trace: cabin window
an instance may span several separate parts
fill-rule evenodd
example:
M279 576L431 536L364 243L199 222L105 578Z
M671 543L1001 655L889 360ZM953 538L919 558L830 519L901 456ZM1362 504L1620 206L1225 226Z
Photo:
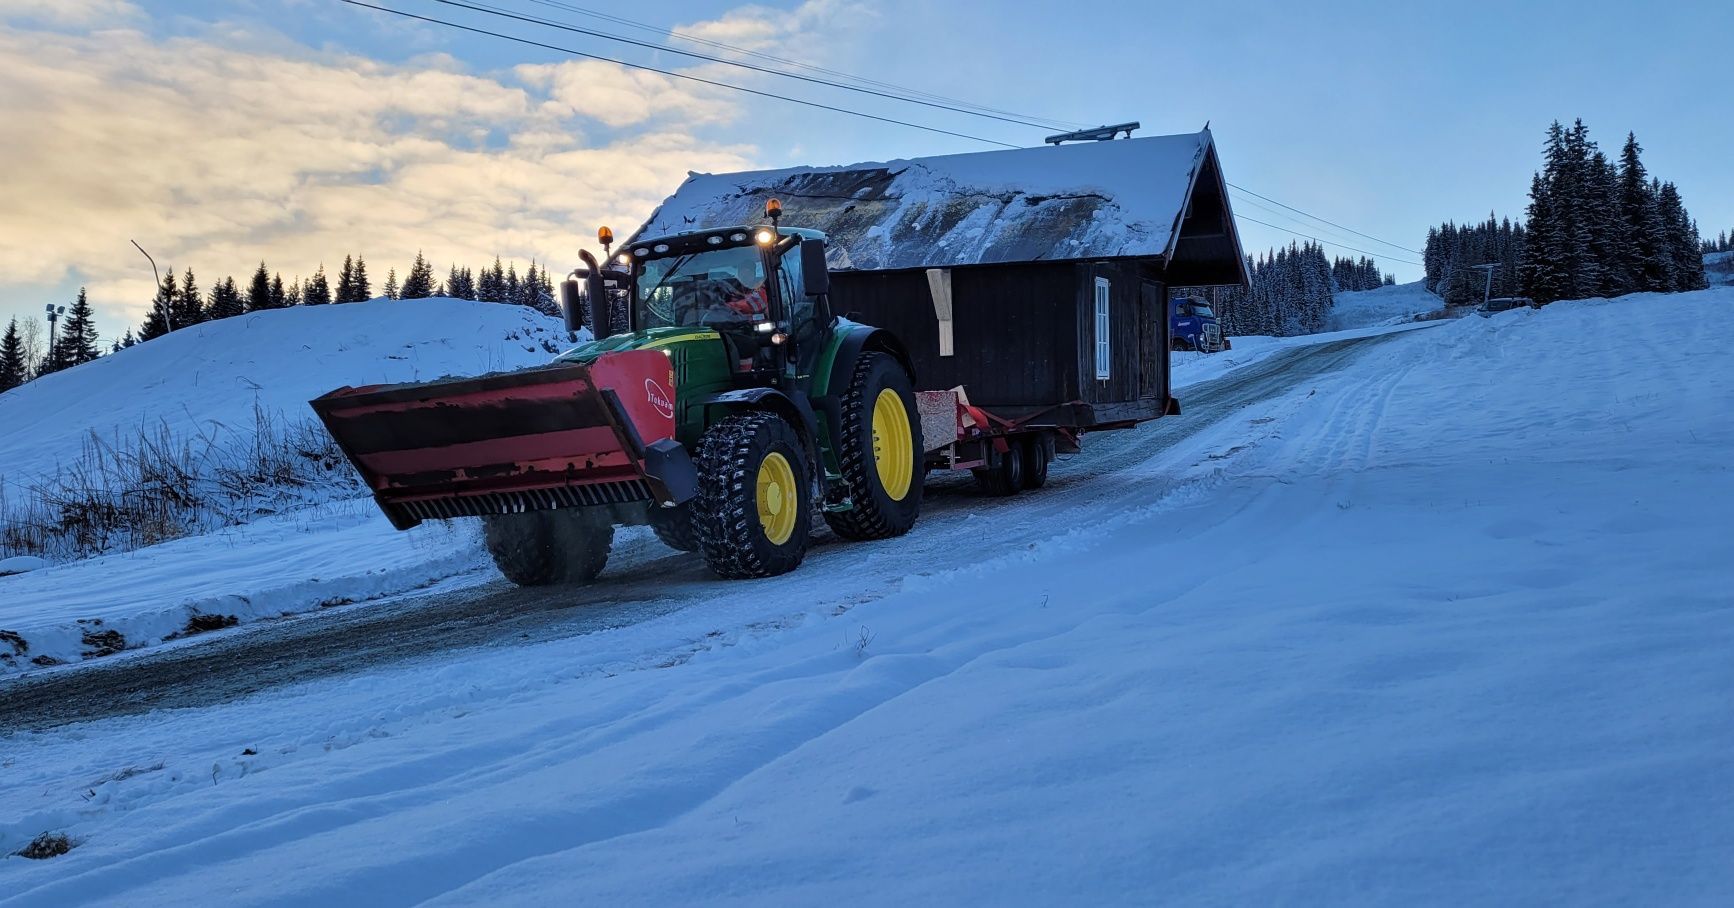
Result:
M1104 277L1096 277L1094 285L1095 350L1096 379L1105 380L1111 378L1111 352L1110 281Z

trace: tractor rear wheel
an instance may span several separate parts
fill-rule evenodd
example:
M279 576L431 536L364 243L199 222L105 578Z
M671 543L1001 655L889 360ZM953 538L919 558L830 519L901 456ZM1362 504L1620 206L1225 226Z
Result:
M541 586L553 584L586 583L595 579L605 567L612 543L614 527L606 508L595 514L588 508L535 511L483 517L484 543L500 571L508 580L520 586Z
M669 547L684 552L697 552L700 548L698 529L694 519L692 502L687 502L672 508L664 508L651 504L648 521L658 539Z
M707 429L698 446L699 491L692 504L699 545L709 566L719 575L732 579L767 577L789 572L802 562L811 533L811 472L801 439L787 422L773 413L755 412L728 417Z
M841 445L836 457L853 506L849 510L824 513L826 522L837 535L853 540L886 539L906 534L918 520L925 474L925 460L923 440L910 376L894 357L880 352L865 352L858 359L842 403Z

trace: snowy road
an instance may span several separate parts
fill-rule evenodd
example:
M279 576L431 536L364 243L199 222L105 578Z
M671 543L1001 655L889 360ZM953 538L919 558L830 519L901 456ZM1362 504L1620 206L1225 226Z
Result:
M211 635L187 644L0 682L0 729L37 729L153 710L197 707L233 700L277 685L354 672L400 661L445 657L462 648L511 646L587 635L646 622L699 606L716 612L719 626L765 626L820 605L844 609L897 591L905 578L950 563L961 538L980 539L970 556L987 560L1062 532L1068 521L1117 500L1157 501L1174 481L1166 472L1132 470L1206 426L1335 371L1374 346L1403 341L1407 333L1359 337L1285 350L1217 379L1191 386L1180 393L1185 413L1131 430L1089 436L1082 454L1056 462L1047 489L1006 500L981 497L966 478L932 476L922 521L910 537L873 545L846 544L824 532L800 571L786 577L743 584L717 582L694 556L676 555L641 533L621 539L604 579L589 588L521 591L502 582L456 593L337 608ZM665 657L678 660L693 644L689 631L672 630ZM815 602L811 581L816 575L836 579Z

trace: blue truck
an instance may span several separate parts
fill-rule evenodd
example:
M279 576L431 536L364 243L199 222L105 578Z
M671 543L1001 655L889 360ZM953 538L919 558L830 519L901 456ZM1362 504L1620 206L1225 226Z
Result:
M1208 353L1231 349L1231 341L1223 334L1219 321L1207 301L1190 297L1175 297L1171 303L1171 345L1174 350L1191 350Z

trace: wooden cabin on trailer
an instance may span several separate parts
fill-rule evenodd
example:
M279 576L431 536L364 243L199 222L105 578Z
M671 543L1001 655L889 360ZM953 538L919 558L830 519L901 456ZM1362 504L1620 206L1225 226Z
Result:
M848 165L714 175L693 173L637 233L644 237L761 222L767 199L782 200L784 226L819 230L827 236L831 312L894 332L909 348L920 389L963 387L972 403L1005 418L1082 429L1124 425L1176 411L1169 383L1169 286L1245 285L1245 265L1213 139L1207 128L1202 132Z

